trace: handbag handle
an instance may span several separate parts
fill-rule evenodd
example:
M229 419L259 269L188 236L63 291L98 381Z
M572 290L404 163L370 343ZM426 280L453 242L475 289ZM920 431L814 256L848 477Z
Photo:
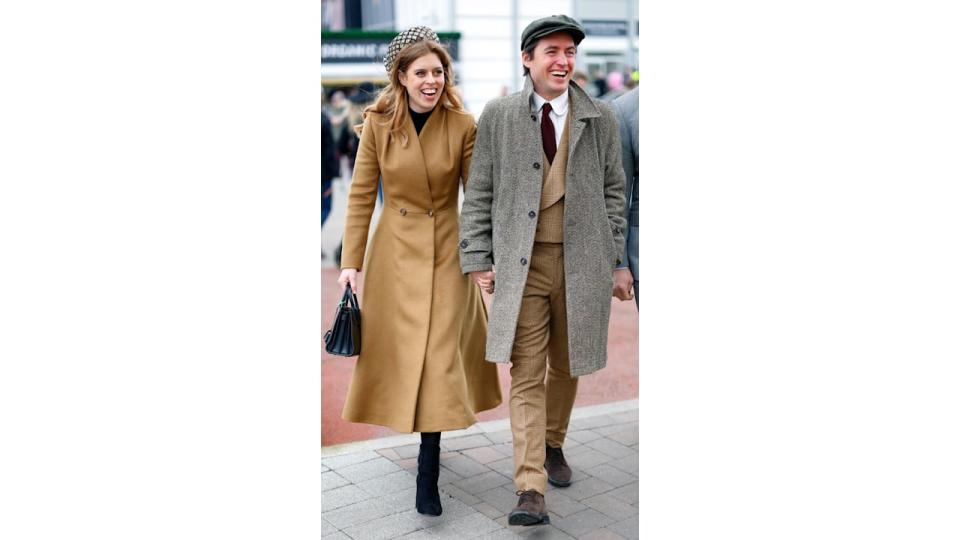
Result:
M355 310L359 310L359 303L349 283L347 283L342 297L338 305L338 308L341 308L345 305L349 304L351 308Z

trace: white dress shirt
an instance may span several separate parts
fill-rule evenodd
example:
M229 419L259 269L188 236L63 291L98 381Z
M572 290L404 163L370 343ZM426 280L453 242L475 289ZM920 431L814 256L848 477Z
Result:
M569 93L564 91L561 95L550 101L552 109L549 115L554 125L556 140L556 145L558 150L565 125L569 102ZM534 92L533 91L531 109L536 114L538 123L541 121L542 111L543 105L549 101Z

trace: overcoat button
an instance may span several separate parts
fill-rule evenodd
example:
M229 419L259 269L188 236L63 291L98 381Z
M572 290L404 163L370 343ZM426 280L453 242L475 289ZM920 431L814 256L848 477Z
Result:
M529 217L532 218L536 217L536 212L534 211L530 211L528 214Z
M533 168L536 169L540 169L540 164L536 162L534 163L533 164Z
M405 208L401 208L400 210L400 214L404 216L407 214L407 210Z
M432 217L434 214L433 210L431 208L428 212L428 216Z
M461 249L462 248L466 248L468 244L468 241L466 240L462 240L460 244Z
M523 258L521 258L521 265L526 265L527 263L527 259Z

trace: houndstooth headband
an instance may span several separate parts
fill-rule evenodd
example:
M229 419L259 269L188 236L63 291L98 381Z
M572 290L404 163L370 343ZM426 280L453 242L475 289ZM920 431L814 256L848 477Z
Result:
M425 39L440 43L438 35L430 28L426 26L416 26L399 33L390 43L386 54L383 61L386 71L389 73L396 57L405 46Z

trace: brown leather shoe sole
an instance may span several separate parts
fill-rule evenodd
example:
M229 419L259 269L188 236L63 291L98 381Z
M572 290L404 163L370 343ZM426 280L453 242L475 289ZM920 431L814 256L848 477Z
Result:
M509 514L508 521L508 525L521 526L525 526L546 524L550 523L549 515L545 513L541 514L529 512L525 510L514 510Z
M572 483L572 479L567 481L556 480L548 475L548 482L552 485L558 487L569 487Z

